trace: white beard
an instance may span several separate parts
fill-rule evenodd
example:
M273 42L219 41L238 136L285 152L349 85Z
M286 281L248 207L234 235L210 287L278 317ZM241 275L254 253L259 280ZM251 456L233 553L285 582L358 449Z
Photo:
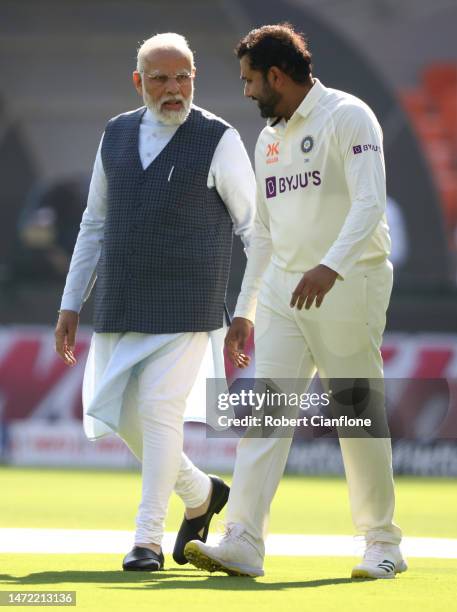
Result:
M158 121L166 125L181 125L187 118L190 112L193 99L193 88L189 97L185 98L181 95L171 96L173 95L164 95L156 103L143 88L143 99L146 106ZM162 110L162 105L169 101L180 101L183 105L182 109L178 111L170 110Z

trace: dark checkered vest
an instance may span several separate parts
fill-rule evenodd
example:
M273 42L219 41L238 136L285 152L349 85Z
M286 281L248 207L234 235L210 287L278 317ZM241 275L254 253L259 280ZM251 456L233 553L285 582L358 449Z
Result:
M169 143L149 166L143 171L138 149L139 127L145 108L118 116L107 124L102 147L102 159L108 186L107 212L101 256L98 264L95 300L94 326L95 332L119 332L168 333L215 330L223 325L225 296L229 272L232 244L232 223L230 215L216 189L207 187L208 175L214 152L228 124L202 109L193 106L189 117L178 129Z

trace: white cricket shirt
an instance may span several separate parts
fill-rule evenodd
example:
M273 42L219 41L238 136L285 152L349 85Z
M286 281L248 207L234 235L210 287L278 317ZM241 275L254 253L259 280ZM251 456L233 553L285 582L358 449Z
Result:
M314 85L289 120L270 120L259 136L256 147L255 164L257 187L257 216L249 250L247 267L235 314L254 319L256 300L263 273L270 260L276 265L288 271L303 273L321 263L336 271L343 280L357 264L382 261L390 254L390 239L385 214L386 203L385 170L382 146L382 130L373 112L363 101L347 93L326 87L315 78Z

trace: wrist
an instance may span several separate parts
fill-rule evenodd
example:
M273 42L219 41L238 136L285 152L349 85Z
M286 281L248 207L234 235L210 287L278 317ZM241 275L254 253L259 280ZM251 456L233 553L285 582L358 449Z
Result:
M247 324L252 327L254 325L252 321L249 319L245 317L239 316L235 316L232 321L232 323L239 321L241 324Z
M333 277L334 280L338 279L343 280L343 278L337 270L336 270L332 267L324 263L319 263L319 267L323 268L327 272L332 273Z

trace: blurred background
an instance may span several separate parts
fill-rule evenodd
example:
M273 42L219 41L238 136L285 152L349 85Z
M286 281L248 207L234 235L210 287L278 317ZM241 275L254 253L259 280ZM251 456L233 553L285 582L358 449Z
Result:
M395 283L383 349L386 378L399 380L389 397L396 472L457 476L457 57L455 34L457 3L452 0L279 0L272 4L259 0L159 0L122 2L110 0L0 1L0 412L0 458L5 464L133 467L134 461L118 438L107 438L94 444L86 441L81 428L81 381L90 339L91 301L84 307L77 351L78 366L67 370L54 353L53 327L88 188L93 161L104 126L110 117L142 105L130 81L140 42L157 32L176 31L186 36L195 53L197 68L196 103L225 118L238 129L252 158L256 139L264 124L255 105L243 98L238 63L232 51L239 38L256 26L288 20L309 37L315 74L328 86L342 89L363 98L374 110L383 128L387 169L388 219L392 234ZM298 435L289 460L289 470L302 473L341 473L343 469L335 440L301 440ZM203 428L187 426L186 449L203 468L231 470L236 440L206 440ZM236 243L228 296L229 307L233 309L244 268L244 254Z

